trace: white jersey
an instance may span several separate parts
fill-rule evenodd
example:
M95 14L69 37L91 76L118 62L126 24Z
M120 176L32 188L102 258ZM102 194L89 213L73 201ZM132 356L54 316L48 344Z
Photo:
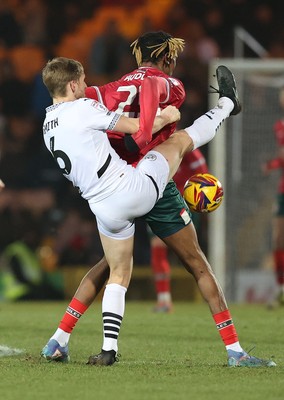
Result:
M85 98L69 102L65 102L52 105L46 109L46 116L43 127L44 140L47 147L60 167L62 172L79 190L83 198L88 201L91 209L97 218L98 228L104 235L119 239L130 237L134 234L134 218L144 215L151 210L156 202L162 195L168 180L169 167L165 158L159 153L152 151L141 160L136 168L128 165L126 161L122 160L111 146L105 130L112 130L121 115L110 111L95 100Z
M94 100L84 98L74 101L55 104L46 109L46 116L43 127L43 131L45 144L55 159L66 178L70 180L73 184L77 188L84 199L89 200L95 196L97 201L101 200L116 190L119 183L119 176L129 167L125 161L120 158L111 146L106 134L104 130L112 130L121 115L111 112L102 105Z

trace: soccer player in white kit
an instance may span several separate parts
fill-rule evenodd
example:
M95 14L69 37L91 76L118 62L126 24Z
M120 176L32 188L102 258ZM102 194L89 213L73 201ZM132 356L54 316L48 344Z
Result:
M219 125L231 114L237 114L241 110L233 80L226 77L227 71L223 68L222 73L223 91L219 90L220 96L217 106L196 120L191 127L174 133L170 138L150 151L138 164L135 168L120 159L109 143L105 130L112 130L133 134L139 130L139 121L144 130L152 129L157 131L167 124L179 119L179 111L174 107L170 106L164 109L154 122L155 110L147 110L147 117L141 111L140 120L129 118L110 111L96 101L84 98L84 93L86 87L83 66L75 60L58 57L48 62L43 71L43 80L53 100L53 105L47 108L43 129L45 144L57 162L63 173L79 190L83 198L88 201L91 209L96 217L101 241L110 269L109 280L105 290L102 302L104 337L101 353L92 357L91 364L102 365L112 365L116 360L118 336L125 309L125 294L131 278L134 230L134 221L136 217L146 214L161 196L166 185L175 173L185 153L210 141L214 136ZM48 360L68 361L68 346L62 346L52 337L40 354ZM57 340L61 335L69 335L64 331L57 333ZM63 336L59 342L65 341Z
M45 143L60 167L62 172L78 189L82 197L88 201L91 209L96 216L99 230L105 236L117 239L127 239L134 234L134 218L147 213L161 196L168 181L170 168L168 163L161 153L154 151L150 152L138 166L134 168L119 157L111 146L104 130L122 130L127 133L135 133L138 129L138 120L124 117L116 113L112 112L96 101L84 98L80 98L75 101L69 101L56 103L47 108L43 129ZM157 118L159 128L179 118L179 110L171 106ZM84 87L84 78L82 74L80 84ZM192 139L186 138L190 146Z

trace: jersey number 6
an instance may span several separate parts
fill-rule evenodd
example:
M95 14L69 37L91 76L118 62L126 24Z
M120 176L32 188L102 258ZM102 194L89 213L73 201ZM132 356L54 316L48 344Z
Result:
M50 140L50 150L55 160L59 166L63 174L69 175L71 171L72 165L70 160L67 154L64 152L60 150L54 150L54 141L55 141L54 137L51 137Z

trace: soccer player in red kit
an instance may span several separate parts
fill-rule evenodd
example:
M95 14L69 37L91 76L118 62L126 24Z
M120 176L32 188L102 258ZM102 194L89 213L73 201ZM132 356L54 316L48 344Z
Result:
M154 235L150 231L151 261L151 265L154 276L155 289L157 298L157 303L154 308L154 312L162 312L167 313L172 312L173 307L172 304L171 288L170 265L168 258L168 248L162 240L158 236ZM184 184L189 178L191 176L198 173L208 173L208 167L205 158L200 150L198 149L187 153L184 157L176 174L173 179L180 193L183 194ZM196 227L199 215L194 214L192 217ZM204 214L202 217L206 217Z
M143 64L140 68L124 76L119 80L99 87L95 86L86 88L86 96L97 100L106 105L109 109L118 111L128 116L135 117L140 115L140 107L151 107L150 100L155 110L155 102L162 108L169 104L174 105L178 108L181 106L185 98L185 93L183 85L178 79L174 79L170 77L174 71L176 61L171 62L169 58L164 60L163 68L159 69L152 65L148 66ZM159 237L150 233L151 249L151 265L153 270L157 297L157 304L154 311L161 312L171 312L172 306L170 288L170 268L167 256L167 247ZM130 143L130 151L131 149L131 144L135 146L133 150L139 150L138 147L143 150L139 152L135 151L133 154L126 149L122 134L110 132L108 136L112 145L122 158L135 165L152 146L166 140L175 129L175 123L166 127L151 138L145 139L145 137L140 135L135 139L136 143ZM158 76L163 78L158 88L149 88L149 92L144 90L142 95L140 94L141 84L146 76ZM175 53L175 58L177 58L179 52L183 49L184 44L182 39L174 39ZM136 56L138 65L141 63L139 59L140 58L138 40L134 44L134 53ZM197 149L194 153L192 152L186 156L186 160L196 157L202 153ZM189 164L185 160L177 175L177 179L180 179L182 170ZM162 50L160 46L156 46L157 53ZM189 176L187 171L184 179L187 180ZM148 53L155 52L155 46ZM158 232L160 237L164 235L163 232ZM147 141L152 142L147 146Z
M161 68L158 68L149 61L148 65L144 62L139 68L127 74L118 80L102 86L91 86L86 89L86 97L94 99L105 105L110 109L129 117L138 117L140 113L140 109L147 109L147 114L152 108L155 113L157 104L162 109L169 105L180 107L184 101L185 97L184 86L180 80L171 77L174 70L179 52L183 51L184 43L183 39L172 38L168 38L171 44L171 57L164 57L162 62ZM158 144L166 140L176 130L176 124L170 124L152 136L145 137L142 125L138 134L129 136L124 140L124 134L117 132L109 132L108 136L112 146L116 149L117 153L130 164L136 165L141 158L151 149ZM149 55L148 58L158 57L165 48L159 44L148 50ZM140 47L137 40L133 45L133 51L136 57L138 65L142 63ZM161 77L159 81L153 80L152 85L143 88L143 91L140 96L141 86L146 77ZM162 40L163 33L160 34ZM168 42L163 42L167 46Z

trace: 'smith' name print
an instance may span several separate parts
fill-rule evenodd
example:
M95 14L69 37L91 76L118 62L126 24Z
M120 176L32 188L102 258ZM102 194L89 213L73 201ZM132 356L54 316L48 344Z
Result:
M55 119L50 121L48 121L48 122L44 124L43 128L43 132L44 134L48 132L50 130L55 128L59 126L58 118Z

